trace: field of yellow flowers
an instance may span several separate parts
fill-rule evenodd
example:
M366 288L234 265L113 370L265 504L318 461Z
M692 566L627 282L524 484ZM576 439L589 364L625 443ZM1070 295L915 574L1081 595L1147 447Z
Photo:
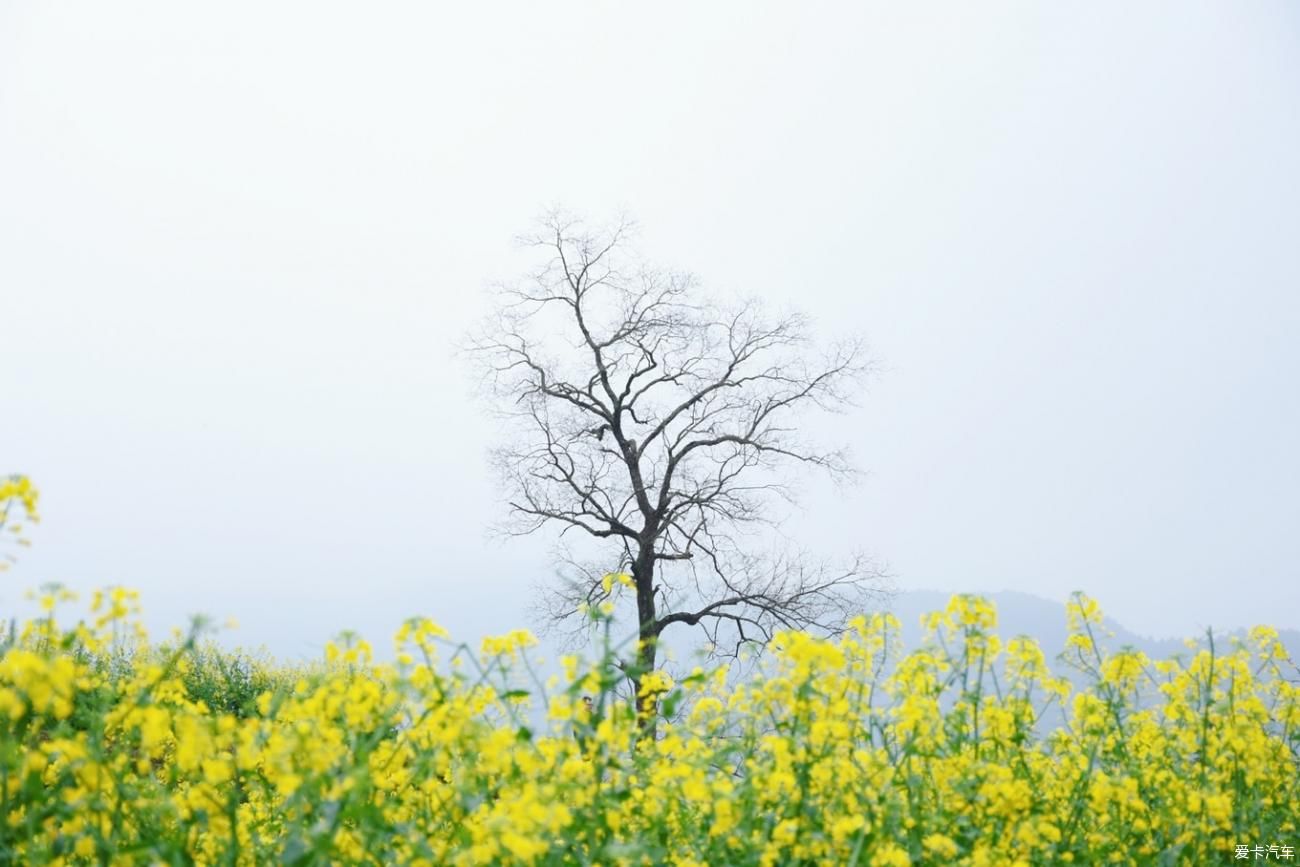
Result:
M134 594L119 589L96 595L83 619L59 622L71 594L49 589L40 600L47 615L8 630L0 649L0 864L645 864L649 865L1206 864L1233 862L1241 845L1271 844L1279 860L1298 840L1300 691L1274 631L1259 627L1242 646L1198 645L1182 659L1153 661L1137 653L1105 654L1096 640L1102 617L1094 601L1078 596L1068 609L1073 633L1064 656L1089 678L1084 690L1054 676L1035 642L995 637L995 611L982 599L960 596L928 618L926 644L903 656L892 617L861 617L836 641L791 632L779 638L752 680L700 668L676 683L664 673L642 678L660 718L654 739L616 692L610 666L564 658L564 676L521 690L531 636L522 630L470 648L455 645L432 620L412 619L397 633L393 663L377 663L362 640L329 646L328 659L308 668L279 667L200 645L191 633L152 645L143 638ZM1062 709L1066 723L1045 733L1041 716Z

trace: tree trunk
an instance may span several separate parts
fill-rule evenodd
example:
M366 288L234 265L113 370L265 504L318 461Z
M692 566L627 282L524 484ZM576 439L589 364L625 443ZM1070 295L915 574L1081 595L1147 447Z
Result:
M657 652L657 617L654 594L654 559L653 542L642 542L639 547L638 555L632 566L632 574L636 590L639 629L636 662L637 675L632 678L632 684L636 694L635 703L644 735L654 738L657 711L654 701L645 701L641 694L642 676L655 668Z

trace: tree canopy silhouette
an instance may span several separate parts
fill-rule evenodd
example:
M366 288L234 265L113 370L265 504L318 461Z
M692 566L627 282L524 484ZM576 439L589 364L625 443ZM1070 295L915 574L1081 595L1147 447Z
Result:
M844 448L818 448L798 431L809 410L837 412L852 404L871 363L860 337L814 346L807 318L796 312L772 317L756 300L723 305L704 295L691 275L650 267L630 249L627 221L593 230L559 213L550 215L525 242L542 253L543 264L518 284L499 287L493 314L468 343L496 409L508 420L505 438L491 453L507 493L506 533L531 534L549 526L597 540L595 559L563 554L569 579L547 589L542 612L551 626L563 629L584 607L605 603L620 587L604 577L615 570L630 575L640 642L627 670L639 691L640 676L655 667L660 634L677 624L702 628L718 653L737 652L746 641L765 642L784 627L835 633L881 588L881 573L868 556L854 555L842 566L798 551L773 549L756 531L778 524L777 506L793 502L798 469L817 470L845 482L856 474Z

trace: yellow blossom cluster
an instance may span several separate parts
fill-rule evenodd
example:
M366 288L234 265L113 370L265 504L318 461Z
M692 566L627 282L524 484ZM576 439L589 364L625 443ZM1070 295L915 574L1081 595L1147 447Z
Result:
M30 541L23 536L25 527L22 521L24 516L29 523L39 523L40 519L37 507L40 493L26 476L18 475L11 475L0 479L0 531L10 534L4 541L13 541L22 546L27 546ZM13 558L7 555L0 557L0 572L8 569Z
M28 477L20 475L12 475L0 480L0 508L7 509L14 506L20 507L30 520L38 520L37 504L39 497L39 492L32 484Z
M550 683L518 688L534 638L523 630L487 640L472 654L430 619L412 619L397 634L391 663L351 636L330 645L325 661L310 667L273 666L236 681L224 656L212 665L191 636L151 646L139 636L135 596L116 589L96 597L89 619L65 626L55 620L67 594L49 590L43 616L0 640L0 862L31 864L718 865L871 865L1202 864L1227 862L1241 841L1297 841L1296 795L1300 790L1300 686L1275 630L1260 628L1230 648L1207 639L1181 657L1156 662L1135 651L1107 652L1100 643L1101 615L1094 601L1080 597L1070 605L1071 639L1063 657L1081 672L1074 681L1056 676L1034 640L996 638L996 613L986 600L962 596L926 619L924 644L904 655L897 621L887 615L859 616L834 640L791 631L777 636L752 678L717 667L686 672L636 672L643 712L619 680L630 675L610 654L590 664L569 656ZM238 684L254 684L247 701L230 699ZM647 694L658 720L644 718Z

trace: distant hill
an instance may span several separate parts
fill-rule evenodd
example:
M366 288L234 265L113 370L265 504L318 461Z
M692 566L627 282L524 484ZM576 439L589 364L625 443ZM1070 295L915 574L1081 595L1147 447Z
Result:
M1021 634L1036 638L1050 661L1064 649L1068 633L1066 609L1064 604L1026 593L1010 591L980 594L994 603L998 613L997 634L1005 640ZM952 594L938 591L911 591L901 593L887 606L900 620L906 649L915 648L920 642L922 633L919 621L922 614L945 608ZM1108 617L1104 625L1110 636L1099 636L1102 645L1109 650L1118 650L1127 646L1141 650L1153 658L1165 658L1175 654L1188 652L1183 637L1153 638L1136 634ZM1279 636L1295 660L1300 660L1300 630L1279 630ZM1244 638L1247 630L1215 632L1216 644L1221 637L1226 648L1233 637ZM1185 638L1196 638L1201 636L1190 635Z

